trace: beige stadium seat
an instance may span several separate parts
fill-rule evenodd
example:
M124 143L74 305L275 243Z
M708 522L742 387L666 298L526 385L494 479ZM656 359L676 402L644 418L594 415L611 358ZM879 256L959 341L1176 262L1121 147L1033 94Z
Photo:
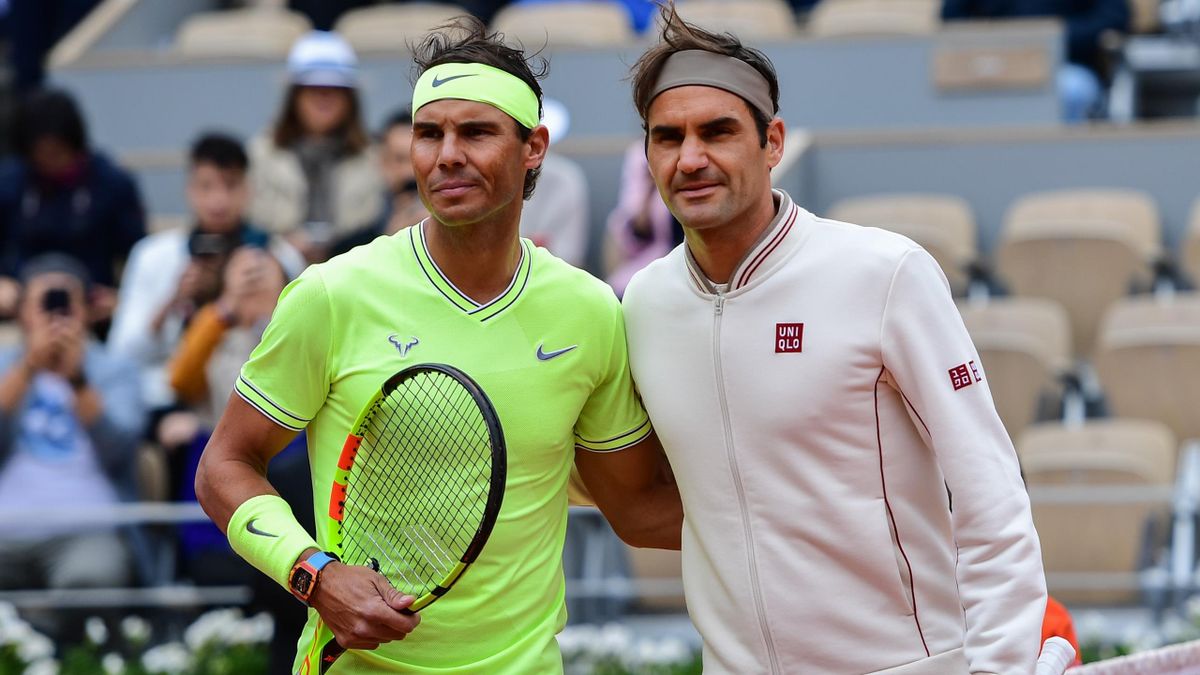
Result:
M312 28L308 19L301 14L283 9L264 7L250 8L201 13L188 18L182 25L176 35L176 50L183 55L195 57L258 57L285 58L293 43Z
M637 605L642 609L659 612L681 612L686 611L682 585L682 561L680 552L656 549L637 548L626 546L631 575L635 582L643 585L642 592L635 592Z
M877 227L902 234L924 247L940 264L955 294L965 293L969 280L968 267L978 256L976 225L968 203L957 196L930 194L881 194L847 199L834 204L829 213L830 218L860 225Z
M940 3L935 0L823 0L814 7L807 24L808 32L815 37L876 36L907 35L927 35L935 32L940 24Z
M1142 34L1158 32L1160 26L1159 12L1161 0L1129 0L1131 15L1130 29L1133 33Z
M340 18L335 28L351 45L357 52L398 52L407 51L407 44L419 42L431 30L447 23L456 17L468 14L467 10L453 4L426 2L410 2L372 6L349 11Z
M979 353L997 410L1010 436L1015 439L1029 425L1035 421L1040 402L1048 395L1062 396L1058 377L1070 367L1070 327L1066 311L1054 301L1038 298L1002 297L980 302L966 302L959 307L969 333Z
M675 6L679 15L687 21L716 32L730 32L745 41L786 39L795 37L797 30L795 17L789 5L782 0L682 0Z
M1168 427L1146 420L1111 419L1093 421L1079 427L1053 423L1031 426L1021 437L1017 446L1030 494L1034 520L1040 537L1049 591L1066 604L1131 602L1137 599L1137 573L1142 565L1147 522L1156 520L1164 533L1167 526L1176 455L1176 442Z
M1187 293L1160 298L1150 297L1129 298L1118 303L1106 314L1098 341L1095 363L1108 403L1114 414L1157 420L1167 424L1181 440L1200 439L1200 293Z
M1194 287L1200 288L1200 197L1193 204L1188 230L1182 245L1181 262Z
M1150 196L1140 191L1115 189L1082 189L1035 193L1017 200L1007 213L996 256L998 273L1013 294L1058 300L1068 311L1072 325L1073 347L1077 357L1088 358L1091 354L1101 317L1111 303L1127 294L1134 285L1148 286L1152 278L1150 265L1162 254L1159 213Z
M537 49L543 45L591 47L631 43L635 38L628 14L620 4L603 0L581 0L579 1L506 6L494 18L491 28L509 39L520 41L527 49Z

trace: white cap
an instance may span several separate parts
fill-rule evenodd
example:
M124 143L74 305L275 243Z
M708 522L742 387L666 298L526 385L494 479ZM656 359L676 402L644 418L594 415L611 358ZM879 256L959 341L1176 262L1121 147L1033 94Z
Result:
M312 31L298 39L291 49L288 58L288 69L290 82L295 85L353 88L357 86L357 58L349 44L338 34L325 31Z
M567 136L570 125L570 114L565 105L556 99L544 98L542 103L543 111L541 122L549 131L549 142L553 144L558 142Z

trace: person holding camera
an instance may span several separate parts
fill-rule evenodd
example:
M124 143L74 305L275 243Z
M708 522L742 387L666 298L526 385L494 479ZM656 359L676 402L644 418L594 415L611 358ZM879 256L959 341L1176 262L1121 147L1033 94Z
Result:
M268 246L292 276L298 274L305 264L297 252L285 243L250 225L246 219L249 197L247 154L239 140L222 134L210 133L197 138L191 149L186 195L195 221L191 227L171 229L148 236L134 247L122 281L118 307L108 342L111 350L138 361L143 369L143 387L149 407L163 411L174 406L176 399L168 381L165 366L177 347L181 334L198 309L220 296L223 270L232 252L243 245Z
M90 276L81 262L61 254L45 254L28 261L19 276L23 291L18 306L22 343L0 353L0 511L32 512L101 508L135 496L135 451L143 430L144 418L135 366L89 339L86 322ZM116 587L129 585L132 578L131 557L116 529L77 524L58 517L8 521L0 531L0 589Z

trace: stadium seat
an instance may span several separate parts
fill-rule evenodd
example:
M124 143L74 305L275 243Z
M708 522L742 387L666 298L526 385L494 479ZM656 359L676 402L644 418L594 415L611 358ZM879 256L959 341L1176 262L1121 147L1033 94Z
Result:
M1176 454L1175 440L1169 429L1160 423L1145 420L1111 419L1091 421L1078 426L1049 423L1032 426L1022 435L1017 445L1030 493L1034 520L1040 537L1049 591L1064 603L1116 603L1136 600L1139 583L1135 574L1157 562L1167 527Z
M408 43L418 42L431 30L446 23L455 17L468 14L467 10L453 4L426 2L404 3L380 5L351 10L338 19L335 29L359 52L406 52Z
M645 584L643 591L635 593L636 603L641 609L662 612L682 612L686 610L682 586L682 560L680 552L657 549L637 548L626 546L631 576L637 582Z
M1189 293L1161 297L1140 297L1126 299L1113 306L1105 316L1097 346L1096 367L1109 405L1114 414L1157 420L1169 426L1181 440L1200 439L1200 314L1200 294Z
M979 302L961 303L959 307L966 326L979 353L996 408L1010 436L1015 440L1025 428L1036 420L1040 405L1050 397L1062 397L1058 377L1070 367L1070 327L1066 311L1054 301L1038 298L1002 297Z
M933 0L825 0L814 7L808 21L807 30L814 37L880 36L901 35L927 35L936 31L940 23L940 3Z
M1200 197L1193 203L1188 230L1182 245L1181 256L1181 264L1194 288L1200 288Z
M1083 189L1035 193L1017 200L1006 215L996 256L998 274L1015 295L1050 298L1059 302L1067 309L1071 322L1074 353L1079 358L1090 357L1101 318L1106 308L1114 301L1126 295L1137 285L1150 286L1151 264L1161 256L1161 237L1158 211L1150 196L1140 191L1117 189Z
M284 9L265 7L250 8L200 13L189 17L181 26L176 35L176 50L183 55L194 57L256 57L285 58L293 43L313 27L304 15Z
M492 29L503 34L509 39L522 43L526 49L535 50L543 46L596 46L626 44L635 40L627 12L619 3L602 0L581 0L568 2L552 2L508 5L497 14L492 23Z
M683 0L675 6L681 17L704 28L719 32L731 32L746 41L787 39L795 36L797 32L796 20L789 5L781 0Z
M940 264L956 295L964 293L970 280L967 267L977 258L976 224L967 201L955 196L931 194L883 194L846 199L834 204L829 211L829 217L836 220L885 229L907 236L925 248Z

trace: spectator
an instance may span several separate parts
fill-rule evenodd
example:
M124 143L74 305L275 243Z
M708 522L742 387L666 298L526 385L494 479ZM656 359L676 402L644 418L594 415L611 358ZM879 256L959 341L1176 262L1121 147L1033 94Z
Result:
M45 59L55 44L61 39L98 4L100 0L12 0L1 3L9 13L7 23L10 56L17 92L27 92L43 85Z
M204 421L210 429L215 420L212 414L223 409L243 364L259 341L280 294L287 282L287 276L279 262L263 249L255 246L244 246L234 252L224 270L221 296L198 311L186 330L170 363L169 374L171 387L180 401L193 407L200 406L206 411Z
M120 299L108 343L112 350L140 363L147 403L154 409L170 408L174 398L164 370L185 326L199 307L219 296L222 270L230 253L241 245L268 245L269 236L246 222L245 211L249 198L247 182L248 159L239 141L221 134L208 134L199 138L192 146L186 195L195 220L192 227L169 230L148 236L133 248L122 282ZM290 272L297 275L304 265L299 255L281 240L270 243L276 255L288 262Z
M682 230L662 200L649 172L644 147L641 142L635 142L627 149L622 170L618 203L608 218L607 228L615 260L608 261L611 272L608 277L608 282L620 297L634 274L652 261L661 257L682 241Z
M253 221L276 233L285 233L311 263L326 259L333 238L366 227L378 217L382 207L382 182L362 120L356 74L357 60L350 46L337 34L313 31L296 42L288 58L290 81L278 119L268 134L251 142L251 183L254 191L250 212Z
M1057 84L1063 108L1063 118L1069 122L1081 122L1094 113L1101 100L1103 69L1100 36L1107 31L1127 32L1130 20L1130 11L1126 0L943 0L942 17L947 20L964 19L1038 17L1057 17L1065 21L1067 60L1057 75Z
M521 233L563 260L577 267L584 267L586 260L589 229L588 222L588 199L586 175L578 163L554 151L554 145L566 137L569 127L569 113L563 104L553 99L546 99L543 104L544 112L542 122L549 130L551 147L543 160L539 181L541 189L535 192L522 211Z
M84 120L74 100L63 91L43 91L31 95L20 108L12 131L16 156L0 164L0 271L0 311L11 315L18 292L12 278L27 260L47 252L60 252L76 258L85 266L93 283L89 304L95 320L103 321L111 316L116 299L117 269L136 241L145 234L145 218L140 196L132 177L102 154L91 149Z
M392 234L403 228L421 221L428 215L418 193L411 161L412 121L410 108L406 107L390 116L378 137L380 168L385 187L382 214L372 225L344 236L337 240L331 248L331 255L343 253L358 245L364 244L383 234Z
M0 485L0 509L51 509L101 507L135 495L135 454L144 419L135 367L89 340L85 324L88 272L81 263L61 254L44 254L26 263L21 276L23 291L19 307L22 345L0 353ZM115 529L50 521L22 525L8 521L0 531L0 589L105 587L127 585L131 578L131 557Z

